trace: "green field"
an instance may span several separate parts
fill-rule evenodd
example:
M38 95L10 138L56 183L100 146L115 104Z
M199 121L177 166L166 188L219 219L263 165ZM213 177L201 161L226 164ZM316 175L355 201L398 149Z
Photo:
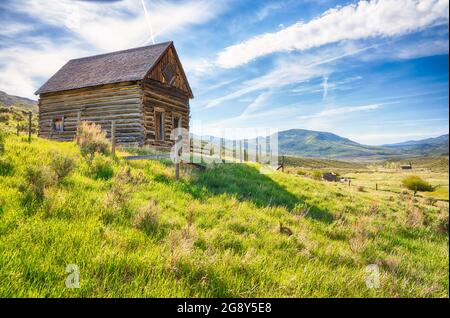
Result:
M0 297L328 297L449 297L448 204L430 202L400 193L367 190L363 192L344 184L319 181L292 173L260 174L258 166L253 164L219 164L208 167L206 171L184 170L180 181L175 181L173 164L163 161L126 161L99 156L113 171L106 169L94 172L88 168L76 144L52 142L36 138L29 144L24 136L8 135L0 162ZM51 173L50 163L57 155L75 158L77 167L70 175L59 181L46 184L41 200L29 195L38 184L26 182L27 168L32 167ZM66 266L76 264L80 270L80 288L66 288ZM379 267L380 283L377 288L368 288L366 267L373 264ZM369 170L354 175L354 182L367 182L367 189L374 183ZM290 236L280 232L280 222L293 232ZM436 176L431 182L441 183L442 179Z

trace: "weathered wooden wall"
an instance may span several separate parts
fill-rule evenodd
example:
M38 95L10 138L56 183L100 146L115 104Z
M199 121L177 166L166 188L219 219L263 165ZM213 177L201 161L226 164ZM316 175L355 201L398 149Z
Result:
M174 141L170 139L170 135L174 127L174 116L181 116L182 120L182 127L189 130L189 99L187 95L174 87L168 87L154 80L146 80L142 82L143 94L144 123L145 137L145 142L146 144L163 148L173 146ZM164 140L156 140L155 123L155 111L160 111L164 112L164 119L165 133Z
M116 121L116 139L118 143L126 143L130 142L143 144L144 140L144 123L142 103L142 92L141 87L138 82L122 82L124 83L111 84L93 87L53 93L46 93L41 95L39 101L39 136L45 138L65 141L74 139L76 131L78 112L81 114L81 120L93 122L100 124L103 129L107 131L109 138L112 119ZM64 132L55 132L52 128L54 118L60 116L64 116Z
M168 65L172 65L176 77L174 81L171 86L189 95L191 93L190 90L189 85L185 79L184 70L183 72L181 64L173 47L171 45L168 49L148 75L146 79L154 80L166 85L168 84L164 76L164 68Z

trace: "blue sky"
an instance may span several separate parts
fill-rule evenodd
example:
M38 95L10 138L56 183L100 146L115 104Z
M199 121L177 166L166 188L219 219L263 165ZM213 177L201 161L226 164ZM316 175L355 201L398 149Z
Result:
M201 120L204 133L217 135L226 128L269 127L281 130L296 128L329 131L365 144L380 144L432 137L448 133L449 100L448 81L449 24L448 0L342 1L287 0L283 1L243 0L158 1L154 0L94 1L66 1L30 0L30 1L0 1L0 89L12 94L34 98L33 92L69 59L151 44L153 39L157 42L173 40L195 95L191 103L192 120Z

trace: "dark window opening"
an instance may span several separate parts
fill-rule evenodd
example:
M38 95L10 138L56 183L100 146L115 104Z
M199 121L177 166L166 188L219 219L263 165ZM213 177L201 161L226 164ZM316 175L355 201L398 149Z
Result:
M182 117L180 116L174 116L173 121L174 121L173 124L174 129L178 128L182 128Z
M163 112L156 111L155 114L155 126L156 140L164 140L164 116Z
M171 64L167 64L164 68L163 72L163 76L165 80L168 84L170 86L172 86L174 82L176 77L176 73L173 66Z
M53 131L58 132L63 132L64 130L64 117L62 116L63 117L58 117L53 119L53 121L52 125Z

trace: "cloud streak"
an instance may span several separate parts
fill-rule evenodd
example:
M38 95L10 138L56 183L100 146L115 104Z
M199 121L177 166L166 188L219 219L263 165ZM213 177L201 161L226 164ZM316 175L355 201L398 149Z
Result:
M218 54L217 64L225 68L232 68L240 66L260 57L277 52L288 52L294 50L302 51L345 40L357 40L375 37L390 37L397 36L420 30L437 24L448 23L449 17L449 0L373 0L371 1L363 1L353 4L328 10L319 17L306 23L298 22L277 32L261 34L243 42L226 48Z

